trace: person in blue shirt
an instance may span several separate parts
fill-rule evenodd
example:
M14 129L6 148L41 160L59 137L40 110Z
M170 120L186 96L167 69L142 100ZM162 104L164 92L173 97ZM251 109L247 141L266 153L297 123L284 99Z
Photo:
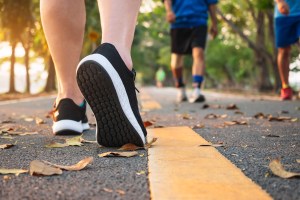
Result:
M178 89L177 102L187 101L187 97L185 89L185 85L183 79L183 61L184 55L192 55L193 59L192 73L193 75L193 86L194 88L190 102L201 102L205 101L205 97L200 91L201 85L204 79L205 65L205 57L204 52L207 35L207 22L210 14L211 20L211 24L210 33L213 38L215 38L218 32L217 28L216 7L218 0L164 0L166 11L166 19L171 25L171 67L174 79L175 79L175 85Z
M299 41L300 33L300 0L275 0L276 4L274 18L275 16L275 42L278 49L278 55L277 59L279 72L282 84L281 95L281 100L291 100L293 95L292 89L290 87L288 82L289 78L289 71L290 57L291 45L296 43Z

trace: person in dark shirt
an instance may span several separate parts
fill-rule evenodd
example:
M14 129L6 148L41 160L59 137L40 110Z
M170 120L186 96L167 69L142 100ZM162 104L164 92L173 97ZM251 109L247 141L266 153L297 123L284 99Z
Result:
M193 86L194 88L190 102L201 102L205 101L205 97L200 91L201 85L204 79L205 65L205 57L204 52L207 35L207 22L210 14L211 20L211 24L210 33L213 38L215 38L218 32L217 28L216 7L218 0L164 0L167 21L171 24L171 67L174 79L175 79L175 85L178 89L177 102L187 101L187 97L185 89L185 84L183 80L183 61L184 55L192 55L193 59L192 73L193 75Z

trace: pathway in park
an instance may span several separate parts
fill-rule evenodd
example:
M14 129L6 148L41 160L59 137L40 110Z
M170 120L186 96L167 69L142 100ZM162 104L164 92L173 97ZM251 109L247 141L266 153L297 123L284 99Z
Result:
M282 102L275 98L235 95L229 95L207 92L207 102L199 104L184 103L180 104L175 104L176 91L172 88L157 89L149 87L141 89L140 98L142 110L142 115L144 122L153 122L148 128L148 140L159 138L149 150L138 150L138 155L130 158L101 157L97 155L110 151L118 151L117 149L100 147L93 143L86 143L82 146L72 146L61 148L46 148L45 146L54 141L62 142L66 137L53 136L51 132L51 120L45 117L52 106L53 97L45 97L18 101L0 102L0 130L8 127L21 132L38 132L38 134L21 136L17 135L8 136L0 133L0 145L11 143L16 145L8 149L0 149L0 168L17 168L28 169L31 160L45 160L53 163L65 165L72 165L85 158L92 156L94 160L92 164L80 171L64 171L62 175L48 176L31 176L27 173L17 175L0 175L0 199L155 199L296 199L300 198L300 178L284 179L274 175L269 168L270 161L279 157L287 171L300 172L300 121L300 101ZM81 136L86 140L94 140L95 127ZM46 124L36 124L35 117L43 119ZM89 109L88 116L92 125L94 120ZM263 119L262 114L268 117L274 120ZM281 116L292 118L277 118ZM216 146L206 146L212 144Z

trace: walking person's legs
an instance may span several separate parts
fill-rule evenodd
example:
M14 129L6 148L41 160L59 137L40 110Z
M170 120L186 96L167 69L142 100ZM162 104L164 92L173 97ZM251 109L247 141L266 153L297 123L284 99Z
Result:
M98 0L100 10L102 30L102 44L90 55L81 60L77 69L77 79L80 89L95 115L97 124L97 128L96 137L99 144L105 146L120 146L129 143L133 143L139 146L143 146L145 142L145 137L147 133L139 112L134 83L135 72L132 68L132 62L130 52L138 13L141 2L140 0Z
M193 63L192 69L193 79L193 86L194 90L193 92L191 101L194 102L201 102L205 101L205 100L204 96L200 93L200 89L204 78L205 68L205 60L204 49L200 47L195 47L192 49Z
M292 90L289 86L289 70L290 60L290 56L291 46L283 48L278 48L278 55L277 59L279 72L282 84L281 96L282 100L288 100L292 99Z
M179 54L173 53L171 55L171 68L175 84L175 87L178 88L177 100L175 101L180 102L182 102L187 100L187 97L185 89L185 85L183 79L183 67L184 61L183 63L184 56Z
M76 82L76 68L79 61L81 51L83 42L85 19L85 9L84 0L41 0L40 3L41 17L43 26L49 49L55 65L58 83L58 92L53 113L53 130L54 134L81 134L83 130L88 129L89 127L86 115L86 106L82 95Z
M85 19L85 11L84 0L40 0L41 17L44 31L48 44L50 52L54 62L59 86L56 104L58 104L61 98L71 98L78 104L82 103L83 97L76 83L76 68L79 61L83 42Z

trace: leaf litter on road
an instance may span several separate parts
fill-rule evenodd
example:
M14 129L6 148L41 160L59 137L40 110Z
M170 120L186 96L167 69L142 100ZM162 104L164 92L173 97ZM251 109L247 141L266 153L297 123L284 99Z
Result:
M248 122L246 121L240 121L234 120L232 121L225 121L224 124L229 126L236 125L248 125Z
M270 114L265 114L260 112L256 114L253 117L257 119L268 119L268 121L273 121L282 122L280 121L284 122L285 121L290 122L294 122L298 121L298 118L295 118L287 116L274 116Z
M47 161L42 161L45 163L51 166L55 167L69 171L78 171L83 169L89 164L93 162L93 157L88 157L80 161L76 164L68 166L63 165L59 165L51 163Z
M224 147L224 145L219 143L217 144L200 144L199 147Z
M44 124L46 123L44 120L38 117L37 118L36 116L35 121L37 125Z
M237 104L230 104L226 106L226 109L229 110L239 110L239 108L235 105Z
M59 168L48 165L41 161L35 160L30 163L30 172L29 170L30 175L43 175L47 176L54 175L59 175L63 173L63 171Z
M205 125L203 124L197 124L197 125L190 127L193 129L200 129L205 127Z
M0 144L0 149L8 149L16 145L12 144L2 144L1 146Z
M147 173L143 170L140 171L135 174L139 175L143 175Z
M0 174L15 174L17 176L22 173L27 173L28 171L29 170L19 169L10 169L0 168Z
M0 134L7 135L19 135L17 136L33 135L37 134L39 133L35 131L33 132L27 131L27 129L23 127L17 127L19 128L11 127L1 127L0 132Z
M218 109L222 108L222 106L217 104L204 104L202 107L202 109L212 108L213 109Z
M274 174L282 178L288 179L289 178L296 177L300 177L300 173L290 172L286 171L281 163L279 159L275 159L270 162L269 167L273 174Z
M213 119L222 118L223 119L228 117L228 115L226 114L219 115L211 113L209 114L208 114L203 118L208 119Z
M185 113L181 114L177 114L177 117L187 120L193 119L192 116L191 117L188 113Z
M63 173L62 169L63 170L72 171L79 171L85 168L85 167L93 162L93 157L88 157L80 161L76 164L68 166L62 165L53 164L53 163L47 161L43 161L35 160L30 163L30 171L29 169L30 175L43 175L47 176L54 175L59 175Z
M141 149L147 149L152 147L153 143L155 143L157 140L157 138L153 138L150 142L148 142L142 147L137 146L134 144L129 143L124 145L120 148L117 150L132 151L133 151Z
M63 140L65 140L65 143L54 142L56 141L49 143L51 144L48 144L44 147L51 148L61 148L71 146L82 146L84 142L85 143L96 143L96 141L92 141L86 140L82 138L82 135L74 137L71 138L67 138Z

